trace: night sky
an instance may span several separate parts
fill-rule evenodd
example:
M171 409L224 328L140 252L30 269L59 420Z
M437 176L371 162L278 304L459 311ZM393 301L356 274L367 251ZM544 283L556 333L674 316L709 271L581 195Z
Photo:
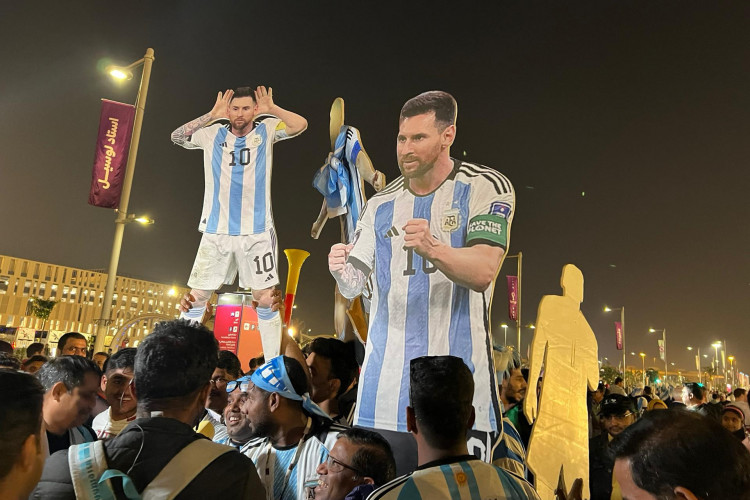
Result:
M509 253L523 252L523 320L532 323L542 294L559 294L560 271L566 262L580 266L586 280L583 310L599 340L601 354L617 365L613 323L616 313L603 314L603 305L626 306L626 351L646 351L649 362L658 354L656 340L647 328L668 328L667 357L683 369L695 369L687 344L712 352L711 341L726 339L741 368L750 369L750 350L744 342L750 332L750 173L750 6L747 2L607 1L585 2L493 2L489 9L472 2L152 2L3 2L0 12L0 253L80 268L106 269L112 244L114 212L86 205L100 109L100 98L134 102L140 73L127 83L117 84L102 72L107 61L126 65L154 47L154 64L129 211L155 217L155 226L127 226L119 271L143 279L184 285L201 236L197 229L203 194L202 154L172 145L170 131L211 110L217 91L245 84L273 86L276 103L308 118L309 128L302 136L275 146L273 204L280 248L305 248L313 254L303 266L295 315L317 334L332 331L333 280L327 272L326 255L339 236L338 221L330 220L318 242L308 236L323 199L310 184L328 152L328 111L335 96L346 99L346 123L358 127L373 164L391 180L399 176L394 154L398 112L407 98L433 88L451 92L459 102L458 133L452 156L495 167L514 182L517 204ZM507 260L500 274L493 307L493 329L507 319L505 276L514 270L515 260ZM286 260L280 254L282 276L286 275Z

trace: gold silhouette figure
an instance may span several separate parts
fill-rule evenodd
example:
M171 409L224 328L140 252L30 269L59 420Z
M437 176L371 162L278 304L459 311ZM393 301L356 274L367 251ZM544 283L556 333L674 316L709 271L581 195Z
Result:
M563 267L561 282L563 296L548 295L543 297L539 305L536 327L530 354L529 384L533 387L544 365L544 373L539 401L532 394L525 398L523 410L529 423L535 422L528 445L527 462L528 466L536 476L536 489L543 500L555 499L555 491L561 478L567 484L572 484L578 477L583 480L583 498L589 498L588 427L586 399L587 389L592 390L598 385L599 375L597 342L594 334L579 307L583 299L583 275L576 266L569 264Z

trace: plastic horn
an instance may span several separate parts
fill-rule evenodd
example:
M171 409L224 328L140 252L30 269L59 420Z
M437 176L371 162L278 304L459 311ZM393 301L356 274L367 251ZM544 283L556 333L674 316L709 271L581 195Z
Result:
M310 254L306 251L298 249L286 249L284 252L288 261L288 272L284 305L285 306L284 321L284 325L288 326L290 324L292 313L299 277L300 270L305 260Z

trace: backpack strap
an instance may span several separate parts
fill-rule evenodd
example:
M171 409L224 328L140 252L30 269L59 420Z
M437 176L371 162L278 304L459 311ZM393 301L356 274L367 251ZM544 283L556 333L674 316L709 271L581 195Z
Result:
M142 492L142 500L170 500L177 496L198 475L217 458L229 452L236 451L235 448L215 443L207 439L200 438L195 440L184 448L176 455L170 461Z
M69 468L75 492L76 498L81 499L89 499L114 500L115 496L108 484L104 482L101 487L99 479L108 467L104 451L103 441L95 441L76 445L68 447L68 456Z

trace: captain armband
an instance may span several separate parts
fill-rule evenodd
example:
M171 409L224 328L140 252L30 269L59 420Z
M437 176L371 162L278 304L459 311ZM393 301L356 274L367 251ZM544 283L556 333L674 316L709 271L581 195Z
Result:
M476 244L486 244L506 248L508 240L508 220L500 215L490 214L484 214L476 216L469 221L467 231L466 245L469 246Z

